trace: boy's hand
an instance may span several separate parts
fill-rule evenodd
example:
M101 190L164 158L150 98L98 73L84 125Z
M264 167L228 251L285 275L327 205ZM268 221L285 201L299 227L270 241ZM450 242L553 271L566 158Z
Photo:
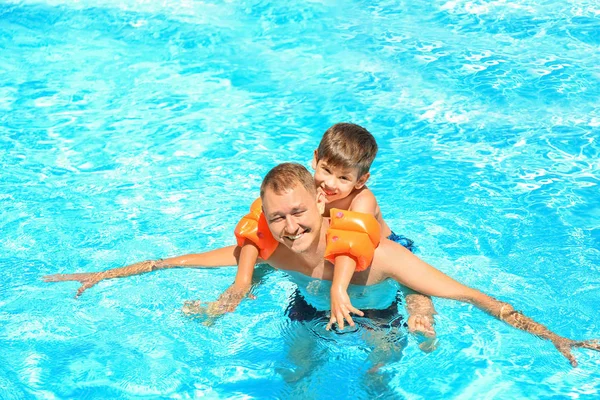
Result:
M326 330L330 330L334 323L337 323L340 330L344 330L344 320L346 320L350 326L355 326L354 322L350 315L351 312L356 315L363 316L363 312L357 309L351 304L349 296L345 290L332 286L331 293L331 313L330 320L326 327Z
M429 353L437 349L438 344L434 325L432 322L432 318L421 314L414 314L409 317L407 323L409 332L417 337L419 341L419 348L424 352Z
M102 273L95 272L97 273L85 273L63 274L56 274L43 276L42 279L46 282L78 281L82 283L75 296L75 298L79 297L84 291L90 288L99 282L103 279Z

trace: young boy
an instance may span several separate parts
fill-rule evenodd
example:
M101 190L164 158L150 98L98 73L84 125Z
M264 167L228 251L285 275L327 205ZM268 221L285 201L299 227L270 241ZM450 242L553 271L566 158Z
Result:
M358 125L350 123L338 123L329 128L323 136L318 148L314 152L312 166L315 171L314 177L316 186L325 195L326 205L324 216L329 216L332 208L358 212L373 215L379 223L381 230L381 236L397 242L412 251L414 242L406 238L394 234L383 219L375 195L365 186L370 175L369 170L378 150L375 138L364 128ZM343 329L345 319L350 325L354 325L350 312L362 316L362 312L353 307L347 293L347 289L353 274L357 267L356 261L349 257L336 257L335 262L334 277L331 289L331 316L328 328L335 322Z

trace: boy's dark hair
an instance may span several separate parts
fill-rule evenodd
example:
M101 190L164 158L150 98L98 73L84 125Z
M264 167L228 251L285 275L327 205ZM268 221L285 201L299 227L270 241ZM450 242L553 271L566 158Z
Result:
M347 168L359 168L359 178L369 171L371 165L377 153L378 147L375 139L369 131L358 125L350 123L337 123L328 129L323 136L317 150L317 161L324 160L328 163L338 167Z
M267 173L262 182L260 190L260 196L262 199L267 188L273 190L276 194L280 194L297 186L300 185L307 189L308 192L316 195L316 190L313 176L311 174L305 167L297 163L283 163L274 167Z

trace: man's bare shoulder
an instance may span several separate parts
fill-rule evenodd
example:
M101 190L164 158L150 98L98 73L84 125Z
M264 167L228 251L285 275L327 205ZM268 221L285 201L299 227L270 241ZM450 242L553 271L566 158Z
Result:
M404 262L409 262L414 257L411 252L401 245L386 238L382 238L380 243L375 252L371 267L371 270L375 272L379 275L381 275L381 280L392 276L398 265Z

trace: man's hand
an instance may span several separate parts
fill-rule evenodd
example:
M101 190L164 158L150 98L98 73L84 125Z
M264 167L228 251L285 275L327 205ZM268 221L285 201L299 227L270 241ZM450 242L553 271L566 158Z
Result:
M578 364L574 356L571 352L572 348L584 348L593 350L600 351L600 342L596 340L576 341L563 337L559 337L551 340L552 342L557 349L564 357L568 359L572 367L577 367Z
M409 317L407 322L408 328L410 333L416 336L419 341L419 347L423 352L430 353L437 349L438 343L436 336L433 318L431 317L419 314L414 314Z
M198 300L185 302L182 309L183 313L189 316L205 316L209 318L203 323L206 325L211 325L219 317L229 312L233 312L242 300L247 296L251 299L257 298L253 294L248 294L250 287L236 287L235 285L231 285L226 291L222 293L216 301L212 302L203 302Z
M78 281L82 283L75 296L75 298L79 297L82 293L102 280L130 276L153 271L154 269L158 267L162 260L148 260L145 261L118 268L113 269L101 272L87 273L63 274L46 275L42 279L47 282Z
M363 312L357 309L351 304L350 299L346 291L341 288L338 288L332 285L331 292L331 314L329 322L326 327L326 330L330 330L334 323L337 323L340 330L344 330L344 321L346 320L351 327L355 325L350 313L361 316L364 316Z
M84 291L90 288L99 282L103 279L102 273L95 272L97 273L86 273L64 274L59 274L47 275L42 278L45 282L79 281L82 284L75 295L75 298L79 297Z

